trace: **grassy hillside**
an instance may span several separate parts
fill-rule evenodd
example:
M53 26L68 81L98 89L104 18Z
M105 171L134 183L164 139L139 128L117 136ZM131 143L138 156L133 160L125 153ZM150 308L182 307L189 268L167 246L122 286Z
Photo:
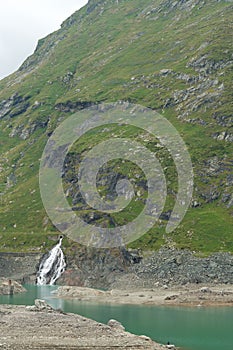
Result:
M176 171L167 151L156 149L156 141L135 128L111 129L107 133L93 132L77 142L67 158L69 166L65 169L64 188L69 191L69 200L80 215L88 220L93 210L75 198L77 187L75 176L79 164L77 159L82 158L87 150L105 138L109 138L113 134L138 139L157 154L164 168L169 187L167 202L159 224L130 246L146 249L156 249L163 244L189 249L206 254L215 251L233 251L233 178L232 171L233 167L232 66L233 60L232 39L233 1L201 0L178 1L162 0L134 0L104 1L90 0L88 4L65 21L58 31L39 41L34 54L26 60L17 72L0 81L0 251L26 251L41 250L54 244L54 240L58 233L48 218L41 202L38 180L39 161L49 135L69 115L94 103L103 102L128 101L152 108L162 114L175 126L186 143L193 162L195 181L192 205L180 226L170 235L165 234L165 227L174 203L177 186ZM136 183L141 194L141 201L134 201L131 206L121 213L106 217L96 213L96 224L121 224L138 214L146 194L146 186ZM130 175L133 179L138 171L127 163L113 162L101 171L105 181L99 189L103 196L109 191L107 179L117 172L121 178Z

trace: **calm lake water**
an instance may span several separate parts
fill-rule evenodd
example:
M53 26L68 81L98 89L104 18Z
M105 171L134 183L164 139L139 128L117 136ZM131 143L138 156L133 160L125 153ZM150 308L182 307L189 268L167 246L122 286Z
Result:
M169 342L188 350L233 350L233 307L219 307L199 308L177 307L142 306L124 305L108 305L88 303L77 301L71 301L54 298L52 293L58 287L52 286L38 286L26 285L28 292L23 294L11 296L0 296L0 303L33 305L36 298L44 299L53 307L62 309L66 312L71 312L76 313L103 323L107 323L109 319L113 318L118 320L125 326L126 330L139 335L144 334L159 342L164 343Z

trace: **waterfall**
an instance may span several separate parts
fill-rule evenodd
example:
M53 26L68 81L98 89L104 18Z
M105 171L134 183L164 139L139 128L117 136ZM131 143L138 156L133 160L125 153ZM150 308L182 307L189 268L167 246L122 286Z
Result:
M56 281L61 275L64 272L66 264L63 252L61 248L62 241L63 237L61 236L60 235L59 242L59 243L54 246L49 252L49 253L45 255L40 264L39 269L37 275L37 285L47 285L45 284L53 285Z

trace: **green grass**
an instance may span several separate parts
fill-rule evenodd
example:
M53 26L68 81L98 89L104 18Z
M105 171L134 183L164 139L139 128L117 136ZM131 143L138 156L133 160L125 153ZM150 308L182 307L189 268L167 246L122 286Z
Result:
M65 23L60 30L41 40L35 54L27 61L30 66L0 81L0 102L16 93L26 98L30 105L26 112L12 118L7 116L0 120L0 190L1 196L0 201L0 251L15 250L23 251L36 250L44 242L50 247L53 241L47 238L59 234L47 217L41 201L38 181L39 161L49 134L72 112L58 110L56 106L60 103L131 101L157 110L175 126L185 141L193 163L195 182L194 198L202 205L198 208L190 208L181 225L170 235L165 234L166 222L160 222L145 235L130 245L148 250L157 249L163 244L186 248L205 254L215 251L233 251L232 222L233 208L227 208L221 199L224 193L232 193L232 186L227 185L227 178L232 172L232 143L214 140L212 135L217 132L227 131L233 134L231 122L227 127L219 125L213 115L232 116L232 66L211 69L206 75L210 82L219 79L215 86L199 88L199 81L186 82L180 78L180 74L188 74L193 78L198 79L199 73L189 63L206 55L208 62L223 64L232 59L232 6L229 2L210 0L201 9L197 6L191 11L167 8L165 0L127 0L119 2L118 7L113 0L96 7L88 15L85 7L73 15L74 24ZM107 133L93 130L75 144L70 153L70 160L78 156L84 157L89 148L109 138L110 134L131 138L140 142L156 153L165 171L169 192L164 211L173 209L177 187L177 172L166 148L159 150L155 147L157 140L132 127L120 128L114 124ZM113 215L114 220L120 225L138 215L141 210L142 201L132 201L131 205L120 213ZM203 93L216 92L223 82L225 88L217 98L200 106L197 110L191 111L189 103L196 100L197 96ZM198 89L178 106L182 108L178 111L173 98L174 92L192 88ZM39 127L24 141L20 136L21 131L14 137L8 137L12 130L28 130L32 125L48 121L47 126ZM127 163L111 163L111 170L119 169L121 176L129 175L133 178L137 170ZM208 173L208 160L217 156L222 165L222 170L213 176ZM216 187L220 197L212 203L207 203L201 195L212 188ZM177 116L184 112L188 112L187 119L201 119L207 124L189 123ZM90 212L90 208L81 209L82 206L79 202L79 215L85 215ZM166 75L159 73L163 69L171 69L171 73ZM7 179L14 177L16 183L7 185ZM106 195L106 186L99 189L101 195ZM73 74L68 81L64 79L69 71ZM146 197L146 191L141 189L143 201ZM158 8L154 13L146 14L154 8ZM34 108L36 101L40 102L40 107ZM165 107L166 101L171 101L170 107ZM70 168L67 176L74 176ZM64 188L70 187L68 183L64 182ZM102 217L98 223L104 224ZM105 10L100 14L102 5Z

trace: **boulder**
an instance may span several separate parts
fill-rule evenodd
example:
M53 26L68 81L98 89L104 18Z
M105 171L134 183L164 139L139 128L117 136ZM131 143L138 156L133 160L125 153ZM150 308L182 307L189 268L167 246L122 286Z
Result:
M119 321L112 319L108 321L107 325L112 328L122 331L125 331L125 328Z

